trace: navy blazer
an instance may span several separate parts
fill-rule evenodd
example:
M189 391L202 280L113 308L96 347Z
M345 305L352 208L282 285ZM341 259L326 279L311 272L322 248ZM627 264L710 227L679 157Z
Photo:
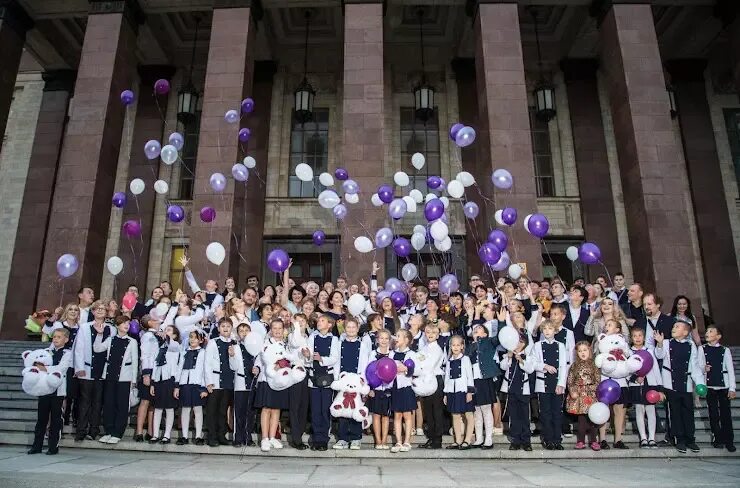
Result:
M581 313L578 321L574 324L569 305L565 307L566 311L566 316L563 322L563 326L573 331L575 343L584 340L590 340L593 336L586 335L584 331L585 325L590 316L590 310L585 304L581 304Z
M672 335L672 328L676 321L675 317L662 313L661 313L658 318L654 327L653 328L663 334L665 338L670 338ZM645 331L647 330L648 320L650 320L645 317L636 321L634 325L641 328Z
M496 359L496 351L499 344L498 337L487 337L479 339L471 344L465 353L470 357L478 350L478 361L482 379L497 378L502 372Z

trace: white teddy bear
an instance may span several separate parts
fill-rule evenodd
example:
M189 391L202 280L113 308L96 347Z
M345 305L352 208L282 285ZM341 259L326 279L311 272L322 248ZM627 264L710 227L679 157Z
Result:
M287 353L284 345L280 343L266 343L263 348L262 353L262 357L265 368L265 373L267 382L271 389L278 391L284 390L302 381L306 376L306 370L301 366L293 365ZM280 366L276 371L275 365Z
M600 334L598 338L598 349L599 353L595 358L595 365L600 368L603 374L610 378L627 378L642 367L642 359L636 355L630 355L630 350L625 338L620 334Z
M338 392L330 408L331 416L339 418L349 418L361 423L363 429L367 429L372 423L372 417L364 403L363 397L369 394L370 388L364 379L358 374L354 373L342 372L336 380L332 382L331 388Z
M45 349L39 349L34 351L28 350L23 352L21 356L24 362L24 368L22 372L22 387L24 392L30 395L38 397L51 394L57 391L64 379L61 373L56 371L52 373L40 370L36 365L40 364L48 368L53 365L53 359L49 350Z
M418 353L415 360L414 376L412 380L412 388L415 394L420 397L425 397L430 396L436 392L438 385L434 370L433 358L428 357L422 353Z

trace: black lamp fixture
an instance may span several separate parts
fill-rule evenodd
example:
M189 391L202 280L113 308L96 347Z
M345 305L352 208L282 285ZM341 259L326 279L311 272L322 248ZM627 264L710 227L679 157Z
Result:
M530 10L534 23L535 36L536 40L538 62L539 80L535 88L534 93L536 108L536 113L537 117L545 121L549 121L556 115L555 104L555 94L553 85L545 79L542 63L540 42L539 35L538 14L537 9L533 7Z
M197 43L199 26L201 19L201 15L195 15L195 32L191 56L191 60L189 70L188 80L184 86L178 91L178 111L177 116L178 120L184 124L188 124L195 120L196 114L198 108L201 94L196 89L192 80L193 69Z
M314 100L316 92L307 80L307 56L309 33L311 10L306 10L305 15L306 27L305 31L304 54L304 76L302 81L296 89L294 93L294 111L295 117L298 122L305 123L309 121L313 118L313 114Z
M414 88L414 104L416 117L422 121L425 122L432 118L434 111L434 98L435 92L433 87L427 83L425 71L424 54L423 29L423 19L424 11L420 7L417 11L419 23L419 30L421 57L421 62L422 74L421 83Z
M671 84L666 84L666 90L669 98L670 110L670 115L672 119L678 117L678 110L675 96L675 92Z

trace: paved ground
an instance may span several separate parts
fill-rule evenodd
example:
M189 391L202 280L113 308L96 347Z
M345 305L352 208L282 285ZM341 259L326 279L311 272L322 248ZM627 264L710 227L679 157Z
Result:
M255 485L287 487L320 486L390 486L406 488L419 487L484 486L529 487L533 486L564 487L582 486L595 487L615 486L668 487L674 488L699 486L740 487L740 461L731 458L670 460L643 459L594 461L573 459L549 462L533 461L449 460L442 466L433 461L361 459L285 459L261 457L184 455L161 453L113 452L67 449L56 456L26 455L24 449L13 447L0 447L0 485L4 488L114 488L175 487L180 488L222 486L251 486Z

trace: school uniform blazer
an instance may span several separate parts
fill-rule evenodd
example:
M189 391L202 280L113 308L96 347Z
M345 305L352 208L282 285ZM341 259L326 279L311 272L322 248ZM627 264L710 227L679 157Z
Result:
M450 357L445 368L445 375L443 393L456 393L461 392L470 393L474 393L475 390L472 364L469 357L462 354L460 357ZM450 378L451 372L451 362L457 359L461 359L461 377L454 379Z
M65 349L58 365L47 366L46 369L49 374L57 372L61 374L64 379L68 370L72 365L73 355L70 349ZM57 390L56 396L61 397L66 396L66 387L67 381L63 380ZM52 353L55 351L53 344L47 349Z
M198 385L202 387L206 387L205 380L205 359L206 353L202 348L198 347L201 351L198 355L193 369L183 369L185 356L190 347L186 348L182 348L180 352L180 357L175 378L179 385Z
M141 358L140 356L141 366L141 375L151 375L153 371L157 354L158 354L159 342L155 334L151 330L143 333L140 338Z
M244 370L243 354L238 344L233 347L235 353L233 357L229 357L229 364L231 369L235 371L234 386L234 391L246 391L251 390L252 385L246 385L246 375L250 373ZM241 341L248 353L254 357L253 366L257 366L261 370L258 360L264 342L259 334L250 333Z
M688 374L686 392L690 393L694 391L694 384L705 384L704 373L699 364L697 349L690 336L679 342L688 342L691 348L688 369ZM671 361L670 352L670 341L675 341L675 339L665 339L662 345L655 348L654 352L656 358L663 361L662 366L662 382L664 389L673 390Z
M580 306L580 317L574 322L570 306L566 307L566 315L562 325L574 332L575 336L576 331L580 331L584 336L591 336L594 334L588 334L586 330L586 325L591 314L590 310L585 303Z
M335 370L339 370L340 362L340 340L329 332L325 337L331 337L332 339L329 356L321 356L319 364L327 369L327 374L331 374L338 378L338 376ZM315 338L321 335L318 332L310 335L307 341L307 346L310 352L310 357L307 359L299 352L304 364L310 369L313 365L313 359ZM309 379L309 387L314 388L311 376Z
M523 384L523 395L531 395L530 388L529 375L535 371L536 362L533 354L525 354L525 362L520 366L524 373ZM501 388L501 392L509 392L509 384L511 380L508 375L512 360L508 355L504 355L500 362L501 367L504 371L504 377Z
M421 346L417 354L418 361L422 361L429 366L429 370L433 372L434 376L441 376L445 374L443 367L444 361L445 360L444 353L437 341L430 343L426 343L422 348ZM414 376L418 376L419 371L415 367Z
M178 379L180 355L181 347L179 343L173 340L169 340L167 346L163 345L159 347L166 347L167 351L165 357L165 364L161 366L156 366L156 355L155 358L155 363L152 374L152 381L164 381L173 378Z
M213 389L221 389L220 383L221 373L222 375L220 356L217 341L227 342L220 336L215 339L209 341L206 347L205 368L205 376L206 386L213 385ZM229 366L231 369L231 356L229 359ZM235 349L239 349L236 346Z
M726 346L721 346L725 348L723 359L723 374L724 388L706 385L709 389L721 389L728 388L731 392L736 392L736 382L734 368L733 357L732 359L730 348ZM697 355L698 359L698 363L701 371L704 371L707 364L705 352L705 348L719 347L722 345L713 346L709 344L703 344Z
M565 349L566 347L566 358L568 366L574 361L575 353L575 338L572 330L566 328L567 331L566 336Z
M536 343L533 350L535 361L535 370L538 374L536 375L535 390L536 393L546 393L545 382L545 372L544 368L546 364L544 360L543 349L543 343L548 341L542 340ZM553 341L559 345L558 354L557 377L557 386L566 387L568 371L567 351L565 345L553 339Z
M365 341L359 337L355 340L360 342L360 347L357 371L347 371L349 372L359 374L364 380L365 376L365 371L369 361L370 353L372 349L368 341ZM341 344L347 340L343 333L341 340L339 340L339 350L340 358L333 372L335 380L339 379L341 371Z
M93 326L93 322L87 322L79 327L73 348L73 365L75 372L81 371L85 371L85 376L77 379L84 380L92 380L91 375L92 353L92 343L91 330ZM115 329L109 325L103 325L109 328L110 336L116 335Z
M655 340L653 335L656 330L662 333L667 341L671 337L673 325L675 324L676 319L666 314L660 313L654 327L650 318L646 318L637 321L634 325L645 330L645 343L648 348L656 348Z
M662 386L663 382L661 373L661 369L655 356L654 348L643 347L638 349L632 348L630 352L634 355L638 350L647 350L653 357L653 365L651 369L645 377L648 386ZM627 381L628 386L640 386L640 384L635 381L637 377L633 374Z
M122 361L118 382L136 382L138 373L139 362L138 355L138 345L135 339L127 335L124 337L128 342ZM113 335L104 341L94 343L93 346L96 353L102 352L106 351L106 361L103 372L102 378L106 380L109 363L110 351Z
M476 349L478 352L478 362L473 366L474 376L477 379L497 378L502 372L496 359L496 352L499 345L499 341L496 335L474 341L466 352L468 356L472 355Z

